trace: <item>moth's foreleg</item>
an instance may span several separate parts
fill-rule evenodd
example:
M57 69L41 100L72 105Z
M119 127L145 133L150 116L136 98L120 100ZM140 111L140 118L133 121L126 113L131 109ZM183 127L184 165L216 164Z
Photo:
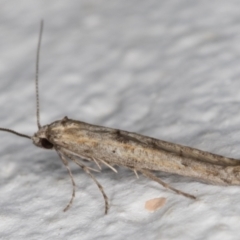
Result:
M71 179L73 189L72 187L72 196L68 204L64 209L63 211L65 212L66 211L70 208L73 202L75 195L75 191L76 185L74 180L73 177L72 173L68 165L68 161L67 160L61 152L57 151L57 152L66 168L68 172Z
M153 180L154 181L155 181L162 185L162 186L175 192L178 194L179 194L192 199L196 199L196 197L192 195L181 191L172 187L166 183L164 182L149 171L145 169L136 169L140 172L145 176Z

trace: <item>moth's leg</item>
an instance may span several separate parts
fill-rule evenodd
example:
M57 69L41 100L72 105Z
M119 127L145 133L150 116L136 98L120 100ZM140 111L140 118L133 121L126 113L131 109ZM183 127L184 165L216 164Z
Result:
M135 172L136 178L139 178L138 174L136 169L133 169L134 174Z
M96 163L96 164L100 170L102 169L100 165L96 159L94 158L91 159Z
M73 156L69 155L67 155L69 159L70 158L73 161L85 171L92 179L98 187L103 196L105 203L105 214L107 214L109 209L108 198L104 191L103 187L102 186L96 179L89 170L89 168L83 164L79 163Z
M101 172L99 170L95 169L85 165L85 163L84 165L80 159L76 159L76 157L74 160L72 159L68 156L68 158L69 158L73 161L78 165L80 164L86 166L90 171L97 172Z
M137 171L138 170L133 167L131 167L125 166L134 172L137 179L138 178L139 178Z
M101 159L97 159L104 164L112 170L113 172L118 173L117 170L108 163L105 161Z
M82 158L83 159L87 160L91 162L94 161L99 168L100 169L98 170L90 167L87 168L90 170L96 172L101 172L99 170L101 170L101 166L97 163L96 159L91 158L87 158L83 156L79 155L80 156L74 156L78 158L75 158L76 161L79 161L84 165L82 162ZM67 154L66 152L65 154Z
M178 194L179 194L192 199L196 199L196 197L187 193L181 191L172 187L166 183L164 182L149 171L144 169L138 169L138 171L142 173L145 176L153 180L154 181L158 182L160 184L164 187L168 189L170 189Z
M71 179L73 189L72 187L72 196L68 204L64 209L63 212L64 210L64 212L68 210L72 204L75 196L75 191L76 185L74 180L73 177L72 173L68 165L68 161L67 160L61 152L57 151L58 154L66 168L68 172Z

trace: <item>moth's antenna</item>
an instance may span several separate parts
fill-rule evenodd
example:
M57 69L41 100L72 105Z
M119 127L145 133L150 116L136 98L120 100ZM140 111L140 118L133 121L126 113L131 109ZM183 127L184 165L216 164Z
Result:
M40 29L39 37L38 42L37 50L36 63L36 70L35 83L36 99L36 110L37 124L39 130L41 128L40 121L40 113L39 96L39 92L38 81L39 69L39 65L40 51L41 43L43 28L43 20L41 20Z
M0 131L4 131L12 133L21 137L22 137L26 138L31 139L31 137L27 135L19 133L13 130L4 128L0 128Z

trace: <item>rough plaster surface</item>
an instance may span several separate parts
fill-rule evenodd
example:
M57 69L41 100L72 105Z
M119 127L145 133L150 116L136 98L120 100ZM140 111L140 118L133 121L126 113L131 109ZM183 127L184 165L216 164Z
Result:
M35 56L40 19L45 19L45 26L41 53L40 80L41 121L43 125L66 116L88 122L135 132L232 157L239 158L240 130L240 20L239 13L240 1L234 1L146 0L50 1L9 1L0 0L0 126L10 128L31 135L36 131L34 79ZM0 172L0 239L63 239L80 240L107 239L115 240L128 239L146 239L150 240L163 239L239 239L240 205L239 206L240 187L224 187L207 185L186 178L160 173L160 177L173 186L197 196L198 201L192 201L169 191L141 176L138 180L134 174L123 168L118 168L118 175L107 169L95 175L104 187L109 197L111 209L108 215L104 217L104 203L101 195L96 186L78 167L72 166L77 188L77 193L73 206L66 213L62 212L71 195L71 182L56 153L35 148L29 140L2 132L0 140L1 167ZM168 199L164 207L153 213L148 212L144 207L146 200L162 197Z

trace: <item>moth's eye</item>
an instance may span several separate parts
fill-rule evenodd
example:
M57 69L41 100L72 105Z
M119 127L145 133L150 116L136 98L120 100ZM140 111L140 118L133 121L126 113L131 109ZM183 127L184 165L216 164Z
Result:
M50 149L52 149L53 148L53 144L49 142L46 138L42 138L41 140L41 144L43 148Z

